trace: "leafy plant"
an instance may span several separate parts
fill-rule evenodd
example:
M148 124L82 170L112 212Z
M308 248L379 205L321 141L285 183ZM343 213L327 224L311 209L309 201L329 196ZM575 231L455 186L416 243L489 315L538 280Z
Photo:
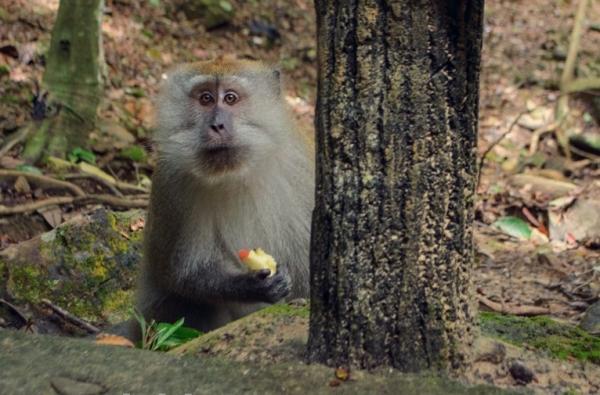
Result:
M148 325L142 313L134 308L134 315L140 324L142 332L142 341L136 344L135 347L154 351L158 350L162 351L166 351L200 336L202 333L192 328L183 327L184 317L173 324L165 323L157 323L153 320Z

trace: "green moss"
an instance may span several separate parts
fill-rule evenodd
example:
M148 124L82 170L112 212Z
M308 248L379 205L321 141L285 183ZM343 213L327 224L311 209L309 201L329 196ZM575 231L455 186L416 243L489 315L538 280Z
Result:
M584 361L600 364L600 338L595 337L578 328L557 322L545 317L534 317L530 318L511 316L488 312L480 312L482 332L487 335L498 338L508 343L521 346L525 343L536 348L547 351L552 355L560 359L571 357Z
M115 215L113 213L107 212L106 214L111 228L116 231L120 231L119 230L117 227L117 219Z
M20 299L32 303L38 303L46 296L41 294L42 289L41 284L48 282L48 272L43 268L38 268L30 266L19 266L11 269L8 282L8 286L12 291L16 299Z
M99 254L89 257L84 260L84 266L89 270L89 274L88 279L96 285L97 285L105 281L109 273L106 262L104 258L104 254L100 253Z
M130 318L132 315L131 306L133 306L133 294L132 290L116 290L98 295L101 301L103 308L103 312L108 318L108 322L120 322Z
M265 308L260 311L261 315L288 316L309 317L310 313L310 305L308 304L305 306L292 306L286 303L281 304L275 304Z

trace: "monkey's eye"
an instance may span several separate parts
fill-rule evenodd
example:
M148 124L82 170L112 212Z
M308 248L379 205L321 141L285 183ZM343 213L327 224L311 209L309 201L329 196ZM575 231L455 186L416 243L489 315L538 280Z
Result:
M202 105L207 105L213 102L213 97L208 93L204 93L200 96L199 100Z
M236 102L238 98L234 93L227 93L224 97L224 99L225 103L230 104L230 105Z

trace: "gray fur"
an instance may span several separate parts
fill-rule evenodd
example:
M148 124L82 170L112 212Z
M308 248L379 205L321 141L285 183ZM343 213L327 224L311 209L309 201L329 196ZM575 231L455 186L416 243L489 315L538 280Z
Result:
M204 331L209 331L283 298L309 297L309 252L310 224L314 195L314 162L311 144L294 129L270 69L264 73L270 80L260 80L253 69L241 76L225 76L244 86L251 95L251 107L234 119L235 142L245 148L242 165L233 171L216 175L209 172L198 159L197 152L201 149L203 120L196 110L197 103L190 96L190 80L203 81L214 77L194 75L187 66L175 70L165 83L158 101L158 127L156 139L161 156L154 176L144 242L144 258L137 301L138 308L150 319L169 323L185 316L185 325ZM262 274L249 274L237 256L238 250L261 247L276 259L280 268L274 276L267 278Z

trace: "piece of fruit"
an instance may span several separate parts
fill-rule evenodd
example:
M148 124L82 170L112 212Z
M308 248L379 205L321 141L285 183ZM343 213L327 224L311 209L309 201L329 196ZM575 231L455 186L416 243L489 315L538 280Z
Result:
M265 269L269 269L271 273L269 277L273 275L277 272L277 264L272 256L266 253L260 248L257 248L253 250L241 250L237 253L240 259L248 268L249 272L256 272Z

